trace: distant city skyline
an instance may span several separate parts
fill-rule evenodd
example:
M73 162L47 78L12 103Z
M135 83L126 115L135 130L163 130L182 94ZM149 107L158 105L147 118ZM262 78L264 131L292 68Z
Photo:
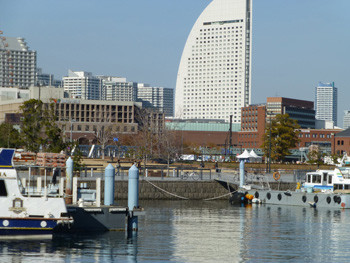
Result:
M178 67L185 42L194 23L200 14L211 1L207 0L199 0L187 1L183 0L117 1L87 1L80 0L70 1L66 0L49 2L41 0L25 1L26 0L2 1L0 12L0 30L4 31L4 36L25 38L31 50L37 51L37 64L45 73L54 74L57 79L67 75L68 70L93 72L97 75L119 75L132 81L170 88L175 88ZM350 39L350 33L347 27L350 23L350 18L347 12L350 8L350 0L329 1L325 0L293 1L283 2L276 0L253 1L252 72L252 103L263 103L267 97L277 96L314 101L314 88L318 82L335 82L338 89L338 119L343 120L344 111L350 109L350 91L347 78L347 63L350 59L350 54L346 49Z

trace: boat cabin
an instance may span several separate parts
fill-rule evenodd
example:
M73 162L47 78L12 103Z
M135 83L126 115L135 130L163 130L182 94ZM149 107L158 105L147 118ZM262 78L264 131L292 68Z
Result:
M331 191L346 190L350 191L350 167L338 167L333 170L319 170L312 172L306 174L306 180L303 186L305 188L311 188L320 190L324 191L328 190Z

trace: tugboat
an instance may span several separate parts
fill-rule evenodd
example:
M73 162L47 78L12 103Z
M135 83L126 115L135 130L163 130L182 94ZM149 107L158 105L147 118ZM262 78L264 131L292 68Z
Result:
M319 170L312 172L306 174L306 180L303 184L299 183L294 191L289 190L285 191L278 190L274 190L267 188L263 188L257 189L257 187L253 185L244 185L245 180L244 163L250 156L243 154L237 157L240 159L240 182L239 189L230 197L230 203L244 205L250 203L280 205L305 206L315 208L341 208L350 209L350 167L342 167L342 164L332 170ZM276 171L273 176L276 181L280 179L280 174Z
M13 165L14 149L0 149L0 239L31 239L35 238L42 239L48 239L52 238L53 231L58 225L71 223L72 221L67 215L67 211L65 201L63 197L56 197L44 195L28 195L24 193L24 189L18 177L17 172Z
M298 183L295 191L257 190L251 190L247 192L255 197L252 199L262 203L284 205L307 206L315 208L350 208L350 167L337 167L333 170L319 170L312 172L306 174L306 182L302 184Z

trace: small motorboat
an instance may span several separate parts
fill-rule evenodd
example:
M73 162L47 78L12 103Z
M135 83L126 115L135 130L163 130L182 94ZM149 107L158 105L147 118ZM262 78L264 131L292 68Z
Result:
M67 215L67 210L64 198L55 196L48 196L45 194L30 195L25 193L24 189L18 177L17 172L13 165L14 149L0 149L0 239L13 239L36 238L40 239L47 238L52 238L53 231L58 225L65 224L69 224L73 221Z

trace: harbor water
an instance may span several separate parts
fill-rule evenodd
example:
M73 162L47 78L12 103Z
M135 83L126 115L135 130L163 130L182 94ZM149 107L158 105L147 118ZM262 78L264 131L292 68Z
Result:
M139 203L145 208L146 215L139 217L139 233L127 238L125 232L110 232L103 234L94 234L58 235L51 240L43 241L37 240L29 241L0 241L0 262L155 262L308 262L350 262L350 210L334 210L268 205L241 207L233 207L226 201L205 202L201 201L143 201Z

